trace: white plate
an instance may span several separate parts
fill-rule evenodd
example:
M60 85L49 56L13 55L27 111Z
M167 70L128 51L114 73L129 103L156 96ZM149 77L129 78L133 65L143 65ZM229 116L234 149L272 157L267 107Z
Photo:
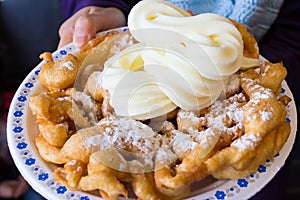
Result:
M102 199L94 194L77 191L70 191L67 187L56 182L53 178L53 171L55 166L45 162L41 158L38 153L34 143L34 139L38 133L38 129L35 123L35 119L28 107L29 97L33 94L41 91L42 87L37 78L39 72L43 62L37 65L24 80L15 94L10 107L7 126L7 135L9 148L16 165L23 176L35 190L48 199L90 200L95 199ZM291 132L287 141L280 152L273 158L269 160L263 165L260 166L257 172L246 177L236 180L216 180L210 177L198 182L192 184L192 190L188 199L248 199L262 189L275 175L284 164L292 148L296 134L297 120L295 104L293 100L289 105L288 110L288 115L287 119L291 124ZM59 60L67 54L76 51L75 47L71 44L54 52L53 56L55 60ZM285 81L282 92L292 98L292 94ZM126 32L127 28L124 27L117 30ZM107 32L101 33L106 34Z

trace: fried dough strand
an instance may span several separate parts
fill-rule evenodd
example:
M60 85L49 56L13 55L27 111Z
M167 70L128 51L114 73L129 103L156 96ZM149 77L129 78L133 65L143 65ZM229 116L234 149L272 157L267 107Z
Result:
M259 56L259 50L258 45L255 39L253 34L249 33L246 27L242 24L232 19L230 19L231 21L236 27L240 32L241 33L244 44L244 53L243 51L244 56L248 57L249 58L258 58Z
M57 166L54 172L54 179L72 190L79 190L87 192L96 192L105 199L117 199L122 196L128 199L131 188L138 199L182 199L190 193L192 183L204 179L209 176L219 179L238 179L256 171L258 167L279 152L287 140L291 131L290 123L286 121L287 107L292 99L280 93L287 72L282 63L261 62L257 68L247 69L242 69L232 77L232 82L239 82L226 92L226 97L219 99L210 106L198 112L178 108L171 112L161 121L155 119L140 121L122 117L116 115L110 103L110 96L107 90L104 90L98 80L106 60L128 46L136 43L128 31L113 31L94 39L78 52L67 55L59 61L54 62L51 54L46 52L40 56L45 60L38 78L42 85L46 87L47 91L43 93L32 95L30 99L29 107L35 117L40 133L35 139L35 144L42 159ZM244 26L232 20L240 32L244 42L244 56L250 59L259 57L259 51L255 39ZM155 120L159 123L160 129L152 125Z
M247 72L242 79L241 82L242 87L245 92L250 98L249 102L244 106L244 120L245 134L241 137L233 142L229 147L224 149L217 153L206 161L208 167L208 171L218 178L228 178L235 179L246 175L254 171L258 168L259 163L266 161L270 157L274 156L286 141L290 132L290 124L285 122L286 116L286 108L277 98L272 90L259 85L261 79L252 79L253 75L247 76ZM273 142L269 143L271 140L276 141L276 146ZM281 70L277 70L278 73L281 73ZM275 90L279 87L275 85ZM282 133L277 130L283 131ZM270 74L266 76L272 76ZM278 81L277 84L281 84Z
M98 126L93 126L91 127L79 130L76 134L72 135L65 143L62 148L59 148L52 145L40 134L40 135L36 137L35 142L37 147L39 151L40 156L45 160L52 163L59 164L63 164L68 162L72 160L76 160L80 161L84 163L88 163L91 152L91 149L87 149L87 147L84 141L86 139L96 135L100 132L100 127Z
M104 198L107 199L116 200L121 195L127 198L128 196L128 192L123 184L119 182L117 175L118 174L122 174L123 178L126 177L125 181L126 180L128 179L128 175L126 173L118 172L112 169L107 167L100 162L97 158L97 151L96 153L91 155L90 158L88 166L88 175L83 177L82 177L79 183L79 188L85 191L92 191L97 189Z
M56 62L55 63L52 57L52 53L46 52L42 54L41 53L40 58L44 59L45 63L42 67L40 72L38 76L39 81L46 87L50 90L54 91L68 88L69 87L73 86L75 80L77 75L78 70L79 71L82 60L74 55L72 54L67 54L63 59Z

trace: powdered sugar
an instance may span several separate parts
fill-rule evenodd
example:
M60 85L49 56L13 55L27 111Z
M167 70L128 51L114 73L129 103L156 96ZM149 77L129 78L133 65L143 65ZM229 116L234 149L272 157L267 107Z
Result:
M178 117L179 121L181 119L189 119L193 124L197 124L199 120L199 119L195 114L195 113L190 111L180 110L178 113Z
M89 95L88 95L84 92L75 91L72 95L74 100L82 103L85 110L92 110L93 106L94 108L94 103Z
M72 61L65 61L67 62L63 62L60 66L60 67L68 69L70 71L74 70L74 65Z
M236 147L240 150L238 151L244 151L248 148L250 147L250 148L254 149L257 143L261 141L261 138L256 135L252 133L248 133L244 135L239 139L235 140L232 144L232 146Z
M227 132L227 129L233 125L242 125L243 123L243 115L244 111L243 106L246 100L245 96L241 93L240 93L229 98L228 100L220 101L215 102L211 107L211 111L206 115L207 121L207 126L219 130L223 132ZM241 102L242 103L237 102L238 98Z
M68 96L63 96L65 97L59 97L55 100L62 101L72 101L72 98Z
M238 74L234 74L230 76L226 86L225 89L227 94L228 92L231 93L233 91L237 91L239 89L240 85L240 78Z
M269 119L273 116L272 112L260 111L260 115L262 120L265 121L271 120Z
M173 148L174 152L180 157L181 157L187 152L194 149L197 145L197 143L193 141L193 140L190 135L182 133L178 131L176 131L176 134L173 140L172 139Z
M106 127L103 133L106 137L107 141L114 146L119 148L126 149L132 146L140 152L145 153L149 153L155 149L157 149L159 145L159 138L155 136L155 132L151 128L144 124L140 122L126 118L119 118L121 119L111 121L104 119L99 122L100 126L102 124Z
M153 165L152 160L163 165L174 161L178 157L183 157L189 152L195 149L198 145L202 146L204 152L209 152L212 147L218 142L220 138L226 137L233 141L232 145L243 151L248 148L253 148L261 139L254 134L244 132L244 118L246 115L246 120L254 120L258 117L265 121L269 120L272 116L272 112L267 110L257 110L261 100L273 98L274 94L270 89L265 88L258 84L258 80L247 78L240 79L240 75L236 74L229 78L225 91L233 90L238 92L242 81L246 86L251 94L248 98L243 91L228 98L216 101L202 114L191 111L179 110L177 117L177 122L181 123L181 120L186 120L194 126L183 129L168 129L164 130L169 133L168 137L152 130L149 126L138 121L127 118L119 117L111 119L105 118L100 121L99 125L106 126L100 134L102 136L96 136L85 141L90 145L99 145L103 148L114 148L127 150L141 154L144 160L137 163L139 164L143 163L149 165ZM255 73L261 73L261 69L257 68ZM250 106L245 114L245 105Z
M64 123L59 123L58 126L60 126L64 128L66 130L70 129L69 128L69 126L67 122L62 122Z
M118 150L124 150L130 153L131 155L130 165L140 165L150 167L154 167L153 159L154 159L161 164L166 165L174 161L177 157L172 150L172 146L170 146L170 138L163 137L163 136L155 132L148 126L140 122L127 118L104 118L95 126L100 126L101 131L97 135L89 137L85 141L87 148L95 148L99 150L115 148Z
M126 34L128 35L123 35L123 36L118 39L120 40L116 40L114 45L111 49L110 51L112 52L109 52L113 55L115 55L125 48L133 45L134 43L134 38L130 35Z

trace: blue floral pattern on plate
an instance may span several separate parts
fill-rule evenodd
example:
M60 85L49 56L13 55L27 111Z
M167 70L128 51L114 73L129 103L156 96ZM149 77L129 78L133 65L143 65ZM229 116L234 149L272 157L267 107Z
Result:
M28 102L29 98L35 91L35 89L40 85L37 78L43 63L42 61L26 78L21 85L16 93L10 108L7 129L7 137L10 150L16 164L20 171L32 186L35 189L47 198L56 199L74 199L84 200L101 199L101 198L88 193L77 191L71 191L65 186L54 181L53 176L53 172L50 168L39 156L32 141L28 136L27 122ZM290 136L287 143L283 148L280 153L274 156L274 158L267 160L264 165L260 165L257 171L243 178L236 180L229 180L213 188L206 192L199 193L187 199L205 199L209 200L218 199L237 199L249 197L249 198L265 185L275 174L284 163L286 158L291 150L295 138L296 128L296 114L294 102L292 102L289 107L289 112L286 121L291 123L292 129ZM55 61L62 59L67 53L71 53L77 51L72 45L68 45L52 54ZM284 85L281 92L285 94L288 90L288 95L292 96L287 85ZM128 31L127 27L123 27L116 30L120 31ZM107 31L100 34L106 34L110 32Z

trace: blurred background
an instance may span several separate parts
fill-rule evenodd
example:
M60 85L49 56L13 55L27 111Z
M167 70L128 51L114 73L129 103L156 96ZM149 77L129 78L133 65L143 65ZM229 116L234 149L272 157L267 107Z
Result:
M5 150L4 146L6 141L5 136L6 135L5 126L6 113L10 105L7 104L22 81L31 70L40 62L39 55L45 51L55 51L59 40L58 31L59 27L63 21L61 14L58 0L0 0L0 75L0 89L1 99L0 98L1 113L0 146L1 156ZM282 190L284 191L285 199L293 200L300 199L300 183L297 174L300 168L300 140L297 136L292 152L288 158L286 164L280 172L280 176L276 176L275 179L284 179L284 184L281 184ZM0 162L6 162L4 159Z
M43 198L30 187L20 175L13 162L8 151L6 140L6 118L11 99L22 81L27 75L41 60L38 56L45 51L52 51L56 50L59 38L58 33L58 29L63 20L61 16L60 8L58 0L0 0L0 200L9 200L5 196L14 188L19 188L23 191L21 196L13 199L28 200L42 200Z
M44 51L52 51L56 49L59 37L58 34L58 29L63 19L62 19L58 0L45 0L41 1L35 0L5 0L1 2L1 34L0 38L1 44L1 88L10 89L15 89L29 72L40 62L39 55Z

